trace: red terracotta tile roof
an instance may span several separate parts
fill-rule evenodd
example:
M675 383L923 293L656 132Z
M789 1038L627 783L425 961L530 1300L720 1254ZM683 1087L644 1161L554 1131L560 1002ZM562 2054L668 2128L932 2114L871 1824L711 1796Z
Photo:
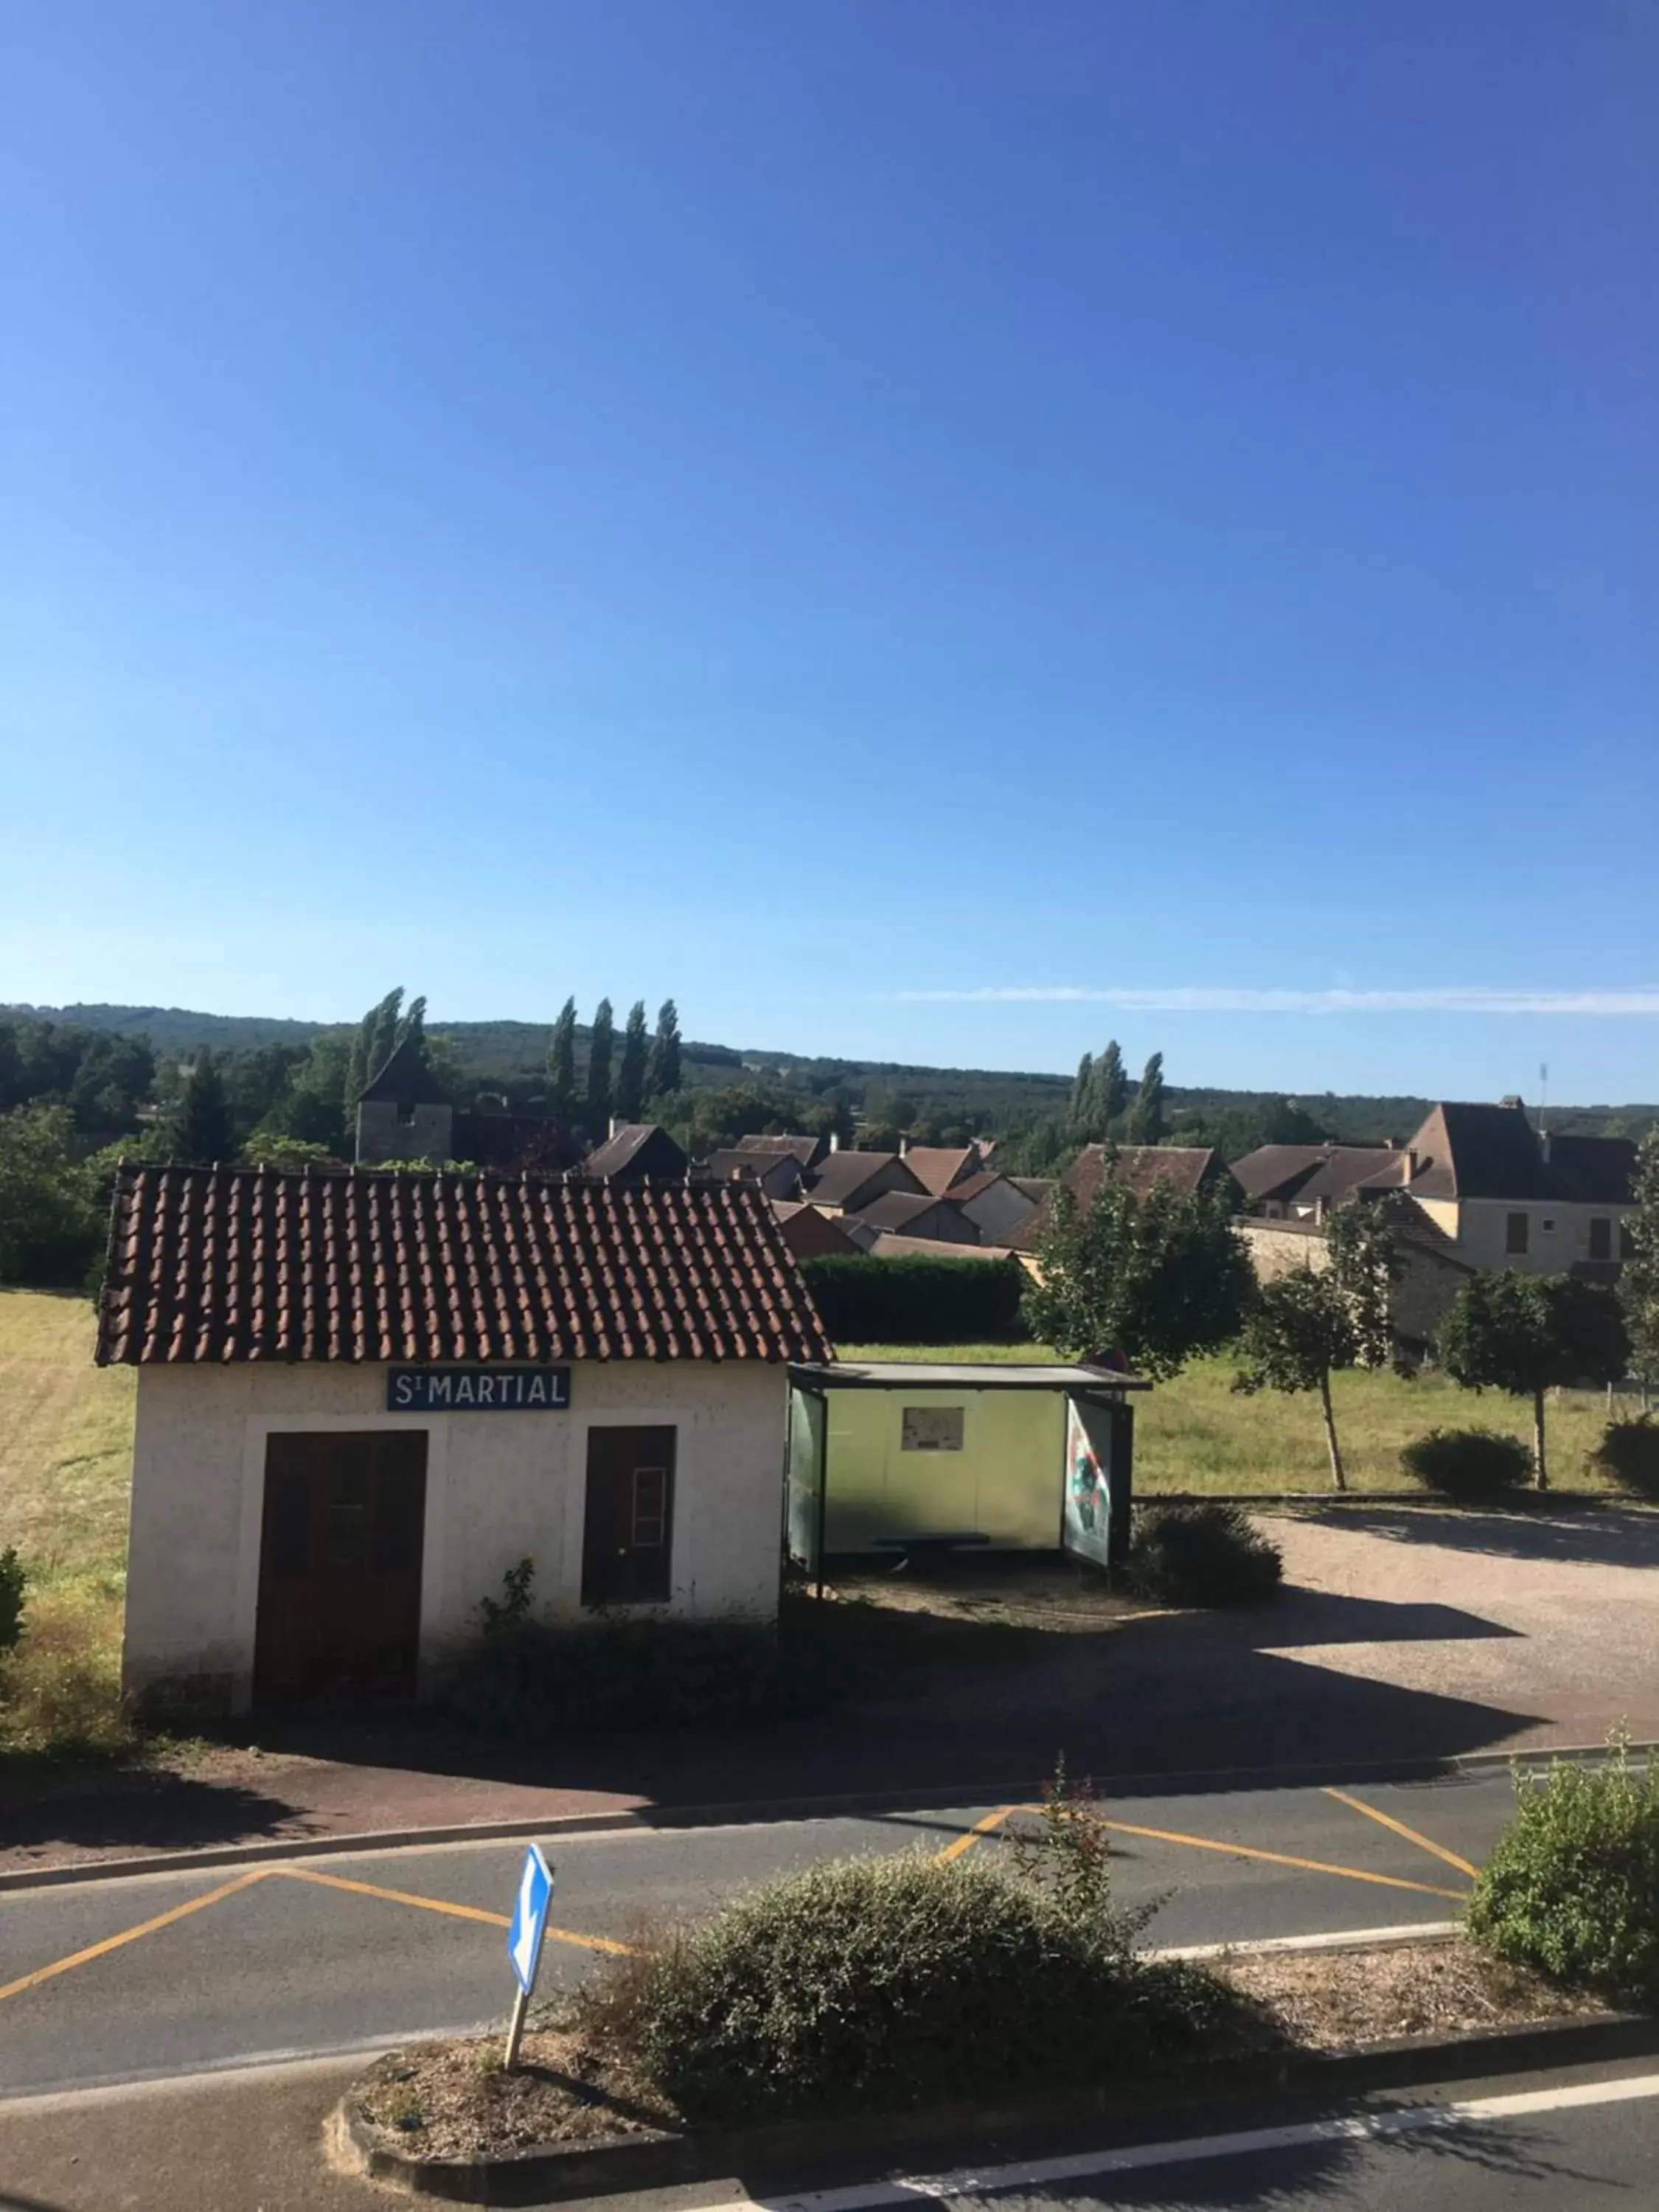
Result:
M834 1353L769 1206L752 1187L600 1184L577 1177L144 1166L123 1170L118 1182L96 1355L99 1364L253 1361L555 1361L599 1358L823 1360Z

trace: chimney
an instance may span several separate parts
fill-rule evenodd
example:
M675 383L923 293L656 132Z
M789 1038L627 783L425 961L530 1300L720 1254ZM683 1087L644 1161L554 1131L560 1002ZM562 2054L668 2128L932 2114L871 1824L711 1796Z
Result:
M607 1140L615 1139L623 1125L620 1117L613 1114L609 1118L607 1133Z
M838 1131L833 1130L829 1134L829 1151L832 1155L840 1150L840 1139Z
M1551 1133L1547 1130L1540 1130L1539 1134L1539 1143L1542 1159L1545 1164L1549 1164L1551 1160L1552 1139Z
M1407 1184L1414 1180L1419 1171L1419 1156L1414 1147L1406 1147L1403 1155L1403 1181Z
M898 1139L898 1155L901 1158L904 1158L908 1152L909 1140L907 1133L901 1132Z

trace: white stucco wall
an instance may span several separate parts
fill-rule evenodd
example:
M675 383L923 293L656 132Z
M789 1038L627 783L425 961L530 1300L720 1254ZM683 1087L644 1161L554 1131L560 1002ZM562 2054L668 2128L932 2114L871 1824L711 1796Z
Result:
M682 1618L774 1617L777 1606L787 1378L781 1364L629 1361L574 1364L568 1410L388 1413L385 1366L320 1364L146 1366L138 1370L124 1663L130 1690L195 1683L204 1700L242 1710L251 1699L266 1442L273 1430L423 1429L429 1434L420 1635L423 1670L470 1630L478 1599L498 1591L502 1571L528 1553L536 1560L535 1600L554 1619L579 1620L588 1429L598 1425L665 1425L677 1429L671 1604L661 1610Z

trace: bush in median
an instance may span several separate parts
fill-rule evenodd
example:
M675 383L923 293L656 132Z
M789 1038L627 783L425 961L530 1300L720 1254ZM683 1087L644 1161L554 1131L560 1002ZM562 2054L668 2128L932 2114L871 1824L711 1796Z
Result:
M1659 1424L1648 1413L1633 1419L1608 1423L1592 1462L1612 1476L1626 1492L1644 1499L1659 1502Z
M1487 1501L1529 1486L1533 1475L1533 1460L1525 1445L1514 1436L1482 1428L1448 1431L1436 1429L1407 1444L1401 1455L1402 1467L1425 1486L1454 1501Z
M1125 1579L1135 1595L1156 1603L1176 1607L1222 1607L1257 1602L1276 1594L1282 1581L1282 1553L1238 1506L1217 1503L1137 1508Z
M1109 1911L1077 1912L1059 1893L1018 1882L981 1861L940 1863L909 1854L825 1863L758 1890L663 1950L633 2006L643 2070L690 2121L723 2123L950 2104L1109 2078L1115 2067L1145 2066L1191 2042L1226 2004L1218 1986L1194 1974L1136 1961L1129 1949L1127 1925Z
M1600 1769L1559 1761L1544 1776L1517 1771L1515 1814L1476 1881L1466 1917L1470 1936L1506 1961L1538 1969L1559 1983L1613 1997L1659 2006L1659 1765L1635 1775L1622 1743L1616 1743L1610 1761Z

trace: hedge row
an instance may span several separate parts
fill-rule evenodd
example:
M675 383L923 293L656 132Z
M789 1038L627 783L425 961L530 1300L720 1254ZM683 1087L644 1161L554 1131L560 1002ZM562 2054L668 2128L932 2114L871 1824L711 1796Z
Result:
M1028 1277L1018 1261L909 1256L890 1260L867 1255L809 1257L801 1270L831 1339L853 1342L919 1345L1022 1339L1027 1335L1020 1310Z

